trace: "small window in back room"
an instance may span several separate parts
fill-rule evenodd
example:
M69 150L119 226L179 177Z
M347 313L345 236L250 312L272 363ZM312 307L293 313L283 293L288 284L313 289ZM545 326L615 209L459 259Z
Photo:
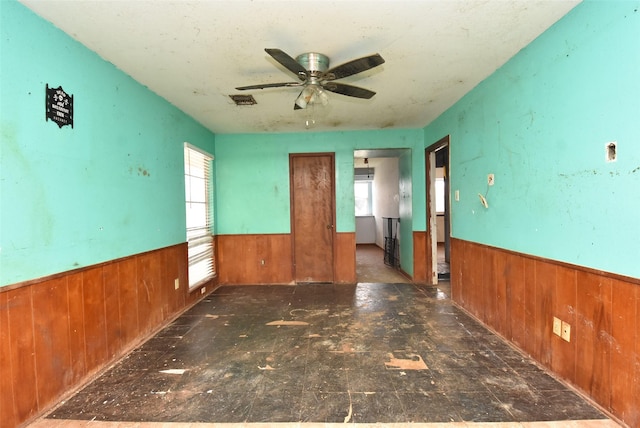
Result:
M435 185L436 210L436 214L443 214L445 211L445 187L444 178L438 177L440 178L436 178Z
M372 215L372 181L354 181L355 205L355 216L368 216Z
M355 216L368 216L372 215L372 205L373 183L374 170L369 168L356 168L354 176L355 213Z
M211 230L213 222L213 218L211 206L210 183L210 175L212 156L185 143L184 149L185 169L186 223L186 234L188 245L188 271L189 287L193 288L205 282L215 276L215 267L213 241Z

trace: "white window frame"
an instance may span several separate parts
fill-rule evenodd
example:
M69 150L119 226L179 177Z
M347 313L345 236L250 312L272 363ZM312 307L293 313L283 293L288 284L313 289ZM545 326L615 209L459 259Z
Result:
M444 214L446 209L445 204L445 185L443 177L439 177L435 179L435 192L436 214Z
M211 201L211 164L213 160L213 156L202 150L184 142L185 195L186 219L186 238L188 245L188 275L189 289L193 289L212 279L216 274L214 255L214 243L212 234L213 220L213 211Z
M354 182L354 195L355 193L355 185L366 183L368 191L366 212L357 212L357 203L356 206L356 210L355 214L357 217L362 216L369 216L373 215L373 200L372 202L373 196L373 180L365 180L356 179Z

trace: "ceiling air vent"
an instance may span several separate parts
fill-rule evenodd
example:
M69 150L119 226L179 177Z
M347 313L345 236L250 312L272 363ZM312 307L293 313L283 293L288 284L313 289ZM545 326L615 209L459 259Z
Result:
M256 100L254 99L252 95L229 95L232 100L236 103L236 105L242 106L249 105L253 105L257 104Z

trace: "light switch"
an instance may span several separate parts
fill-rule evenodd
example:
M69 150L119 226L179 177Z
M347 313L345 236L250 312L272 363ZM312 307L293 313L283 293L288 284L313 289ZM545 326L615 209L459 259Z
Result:
M562 322L559 318L555 317L553 317L553 333L558 336L561 336L562 334Z

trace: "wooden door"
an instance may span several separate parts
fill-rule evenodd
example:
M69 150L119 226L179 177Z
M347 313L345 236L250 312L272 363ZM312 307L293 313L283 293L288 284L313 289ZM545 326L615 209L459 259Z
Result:
M290 154L291 219L293 247L293 262L294 278L297 283L334 282L334 255L335 211L334 154Z
M437 264L437 218L435 204L436 199L435 194L436 169L435 158L435 152L428 147L425 151L426 177L426 194L427 208L426 212L428 229L426 243L426 265L428 274L427 279L429 283L434 285L438 284Z
M436 180L436 170L438 166L445 166L445 222L444 226L445 244L445 261L449 263L448 249L450 236L450 224L449 217L451 209L449 198L449 136L447 136L425 149L426 183L426 198L427 204L426 209L428 229L426 243L426 264L427 272L430 272L430 283L436 285L438 281L437 217L435 184ZM437 161L437 153L440 153L442 157Z

